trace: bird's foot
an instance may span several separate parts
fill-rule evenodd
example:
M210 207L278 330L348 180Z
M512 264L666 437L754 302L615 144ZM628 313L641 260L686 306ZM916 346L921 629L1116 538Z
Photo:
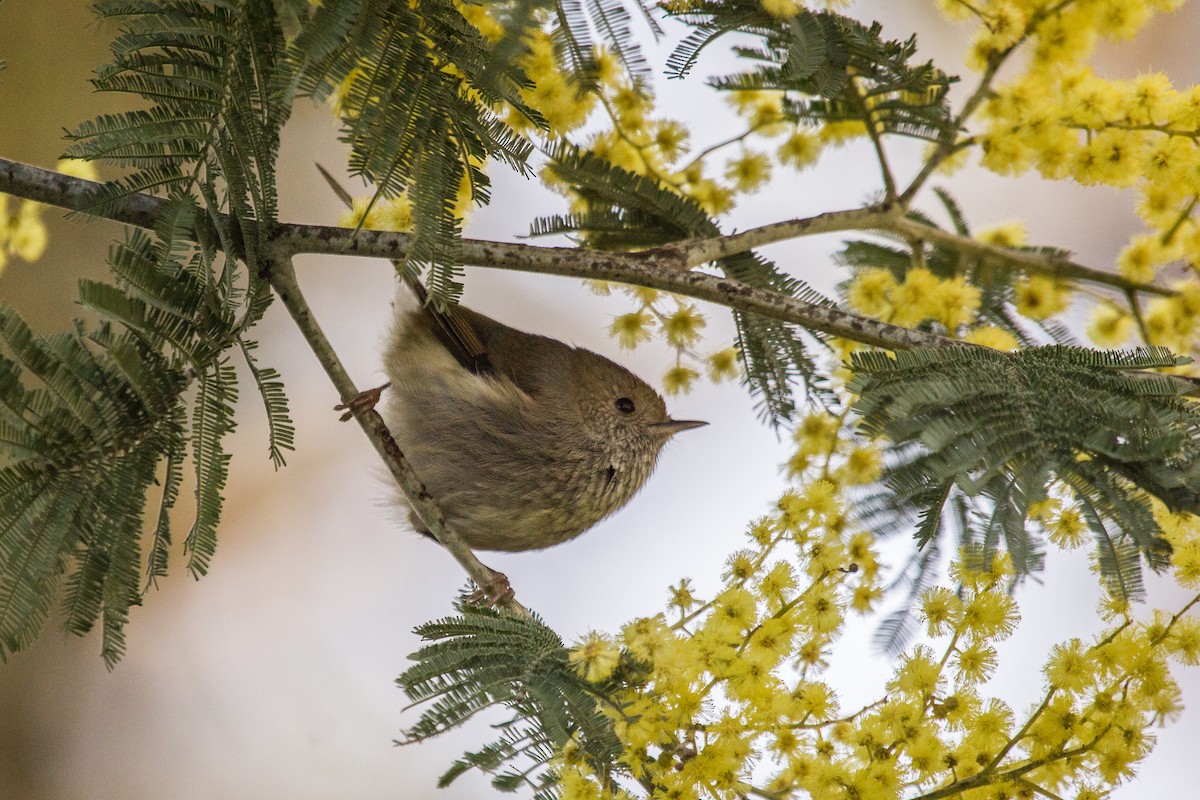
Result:
M346 412L341 415L340 420L344 422L350 419L357 413L373 409L379 401L382 392L390 386L390 382L378 387L360 392L348 401L335 406L334 410Z
M491 576L489 580L467 596L466 599L469 603L485 605L489 607L495 607L508 604L515 598L515 594L506 575L500 572L488 568Z

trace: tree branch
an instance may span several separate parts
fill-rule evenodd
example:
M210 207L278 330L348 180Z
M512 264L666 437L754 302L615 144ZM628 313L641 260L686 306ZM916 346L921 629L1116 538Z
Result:
M887 349L965 346L954 339L890 324L750 286L735 280L691 271L675 245L641 253L620 253L463 239L461 252L464 263L477 266L620 282L664 290ZM104 185L0 158L0 191L138 226L150 228L166 201L146 195L132 194L97 208L94 198ZM289 256L302 253L379 257L393 260L406 258L412 241L408 234L278 222L268 237Z
M958 340L895 325L758 288L727 278L691 271L691 267L767 244L806 235L850 229L887 230L1009 263L1026 270L1068 279L1089 280L1119 289L1171 295L1174 291L1150 284L1133 284L1124 278L1053 257L995 246L939 229L905 217L900 207L873 206L775 223L724 237L681 242L638 253L609 252L463 239L461 252L464 263L476 266L619 282L668 291L886 349L963 346ZM95 199L103 185L0 158L0 191L138 226L150 228L166 200L133 193L97 209ZM406 259L412 242L408 234L278 222L269 238L290 255L305 253Z
M486 587L494 582L494 572L480 561L469 547L447 525L443 514L404 456L379 413L373 408L357 406L351 402L358 396L359 392L313 315L300 289L289 254L282 247L264 255L266 277L282 301L337 390L341 398L369 439L426 528L459 563L478 586ZM529 614L514 598L500 598L500 604L520 613Z
M875 205L859 209L829 212L810 217L776 222L727 236L682 242L662 247L652 253L665 252L678 253L689 268L767 245L805 236L849 230L892 232L913 239L941 245L965 254L1009 265L1023 272L1065 280L1077 280L1104 285L1123 292L1137 292L1166 296L1177 295L1175 290L1157 285L1131 281L1121 275L1086 266L1062 257L994 245L933 226L908 217L900 206Z

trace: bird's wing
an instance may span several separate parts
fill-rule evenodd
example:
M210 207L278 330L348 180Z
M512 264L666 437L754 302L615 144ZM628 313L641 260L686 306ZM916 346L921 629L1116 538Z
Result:
M488 348L480 337L477 326L471 318L481 316L455 305L448 305L441 311L428 301L428 293L420 281L409 281L409 285L415 294L423 314L430 323L435 336L465 369L479 375L495 375L497 371L490 357Z

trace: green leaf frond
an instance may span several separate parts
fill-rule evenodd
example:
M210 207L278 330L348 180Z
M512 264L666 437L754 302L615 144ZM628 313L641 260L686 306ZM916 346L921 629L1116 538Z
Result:
M749 70L708 80L718 90L784 90L784 115L794 121L814 124L859 121L878 131L935 141L949 132L952 122L946 91L954 79L927 62L915 64L916 36L902 42L882 39L879 23L868 25L828 11L815 12L802 8L787 20L770 15L754 0L691 3L675 16L696 29L680 43L668 61L669 75L682 78L693 68L703 50L724 34L735 31L760 38L761 45L734 47L735 54L755 65Z
M502 62L493 57L493 47L450 1L439 0L414 6L405 0L370 2L363 0L329 0L316 9L312 21L294 42L289 57L301 91L323 98L336 92L342 120L341 138L350 148L349 170L377 186L377 196L393 198L407 191L414 205L414 245L408 259L416 266L433 270L427 281L431 296L439 303L455 300L461 293L460 221L454 209L464 185L474 203L487 203L490 182L481 167L488 158L497 158L523 174L533 145L502 122L493 109L503 101L541 125L540 117L522 103L518 91L531 83L513 59ZM526 26L537 20L532 4L518 4L514 19ZM511 31L501 42L521 41L521 34Z
M258 342L239 337L238 342L244 359L250 370L264 404L268 425L268 453L277 470L286 465L283 450L294 451L295 427L291 418L288 400L278 371L271 367L261 367L253 355L258 346Z
M415 630L427 644L410 657L417 663L399 676L398 682L414 703L426 706L419 720L404 733L405 742L419 742L458 726L479 712L492 707L503 707L515 712L511 718L494 726L501 733L499 740L467 754L443 775L438 785L444 786L472 768L494 775L492 784L501 790L531 789L536 793L549 791L555 780L546 763L570 742L602 777L622 751L609 719L599 712L597 690L575 672L560 638L539 619L461 602L458 615L426 623Z
M137 110L96 117L72 131L67 155L125 167L125 174L96 193L86 211L105 213L132 193L151 193L167 199L151 235L134 231L112 246L108 259L117 283L79 282L80 300L107 321L98 331L41 339L33 337L12 311L3 311L5 356L3 438L12 443L0 483L0 656L26 645L44 621L62 575L73 565L63 596L66 629L82 634L102 620L104 659L111 665L123 654L123 630L130 608L167 569L172 539L171 514L183 485L185 462L194 465L196 515L184 543L190 571L203 575L213 554L228 466L223 437L232 430L236 382L229 351L243 353L268 411L271 456L279 465L294 436L278 374L253 360L246 332L262 317L272 297L261 266L263 233L277 217L275 164L295 85L285 53L281 10L294 30L309 15L303 4L253 0L234 4L188 0L102 0L94 5L99 18L116 22L111 62L96 71L96 90L135 95Z
M625 251L643 249L691 238L709 238L721 235L716 222L694 201L649 176L635 174L582 149L561 143L552 150L548 169L586 203L585 211L536 219L531 227L531 235L576 234L588 248ZM810 351L810 341L822 342L820 338L793 325L734 311L746 383L758 397L763 417L776 426L794 417L796 384L820 401L829 399ZM751 285L821 304L831 302L803 282L780 271L773 264L753 252L737 254L717 261L716 266L727 276Z
M129 607L141 601L141 542L147 494L158 480L161 461L175 462L167 467L156 526L152 573L160 573L170 532L167 514L177 494L178 458L185 436L182 396L189 378L179 362L166 359L137 336L103 328L88 337L81 333L37 337L11 308L0 305L0 438L4 443L0 472L0 658L29 644L46 619L63 574L73 563L76 569L66 582L63 604L65 628L78 634L88 631L99 617L103 623L102 656L111 666L124 652L123 630Z
M632 81L639 84L650 76L650 68L640 45L630 29L631 19L630 7L635 8L656 41L663 33L651 5L639 0L558 0L543 4L552 8L553 27L551 35L560 59L581 91L594 91L598 86L598 75L596 59L596 40L601 41L617 58ZM508 38L512 38L513 25L506 25Z
M282 465L282 449L291 449L294 435L278 373L252 359L254 343L243 338L248 327L260 317L271 294L260 290L249 296L231 260L220 267L181 232L193 229L199 208L184 198L167 206L156 237L134 230L110 249L109 264L117 279L115 286L85 279L79 285L80 301L108 321L96 331L39 338L11 310L0 308L0 403L0 439L5 443L0 482L0 656L26 646L45 620L62 576L73 563L63 598L65 628L83 635L100 619L103 624L102 654L109 665L120 659L129 606L140 603L144 590L166 574L172 540L171 514L183 485L183 466L189 454L194 469L196 514L184 544L189 571L203 575L213 554L229 458L222 442L232 429L236 379L228 354L236 349L244 355L267 408L272 459ZM149 531L148 550L143 555L142 538Z
M979 545L987 557L1002 547L1010 553L1020 574L1036 571L1042 564L1042 543L1030 533L1029 504L1046 498L1048 485L1061 485L1081 507L1096 540L1099 559L1108 588L1123 597L1137 597L1141 590L1140 562L1157 570L1166 566L1169 550L1151 511L1151 498L1158 498L1172 511L1200 512L1200 411L1169 378L1142 370L1175 366L1181 361L1161 347L1110 353L1055 345L1006 354L974 347L898 352L894 357L880 352L855 353L851 361L855 374L848 388L860 396L855 406L867 434L886 437L898 445L884 471L883 492L865 502L861 512L877 520L891 516L893 530L920 518L918 533L922 545L937 535L949 502L962 495L976 504L963 541Z
M640 0L587 0L585 5L593 27L598 30L603 41L619 59L627 72L636 80L649 77L650 67L630 30L631 15L627 9L630 5L636 7L656 38L661 35L662 31L647 5Z
M285 39L272 0L250 0L235 4L181 0L102 0L94 5L99 18L115 20L120 27L111 47L114 61L98 69L93 82L98 91L133 94L148 107L113 115L103 115L80 125L69 136L68 156L110 162L132 170L96 196L93 210L103 211L128 193L149 191L174 199L188 198L200 204L224 238L254 266L259 251L259 223L275 220L277 208L274 172L280 129L290 113L290 79L281 62Z

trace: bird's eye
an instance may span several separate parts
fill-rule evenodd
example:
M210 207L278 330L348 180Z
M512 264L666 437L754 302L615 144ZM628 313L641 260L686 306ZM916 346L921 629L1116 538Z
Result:
M614 405L617 410L624 414L632 414L635 410L635 404L633 400L627 397L622 397L614 400Z

